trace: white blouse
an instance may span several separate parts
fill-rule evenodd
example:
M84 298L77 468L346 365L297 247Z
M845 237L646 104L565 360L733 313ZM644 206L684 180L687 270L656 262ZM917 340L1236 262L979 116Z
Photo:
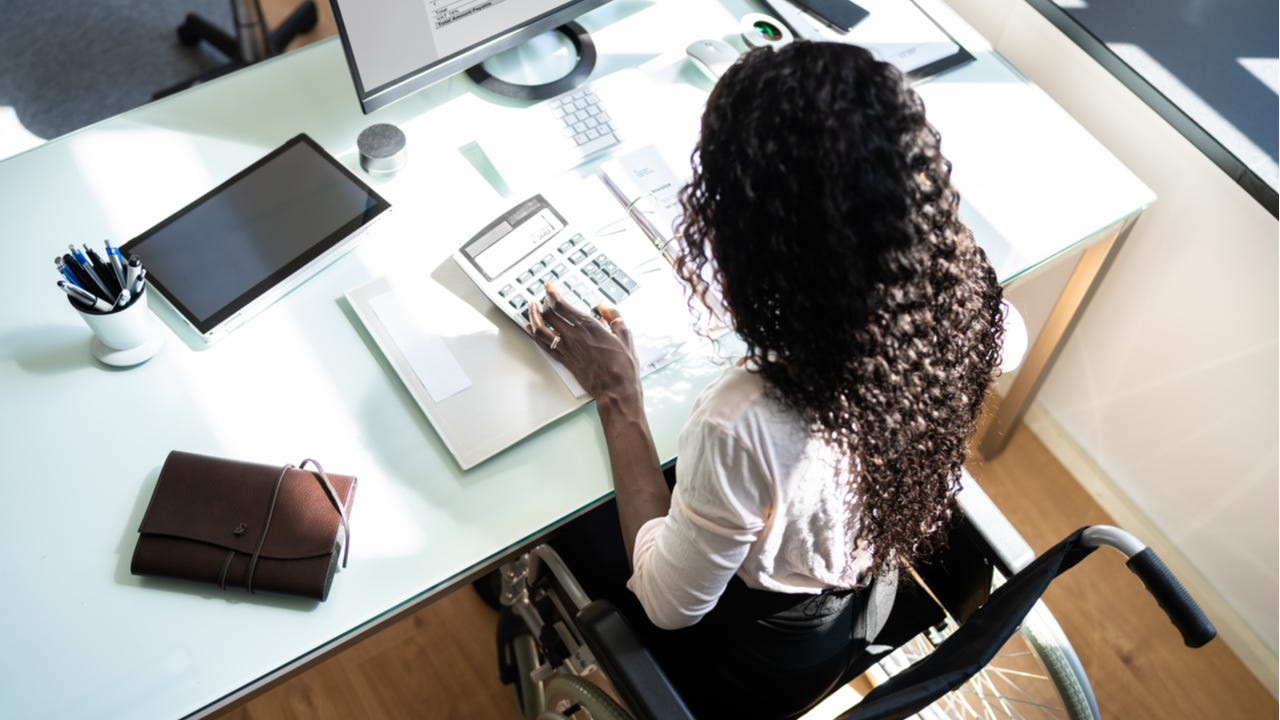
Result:
M629 588L637 595L653 624L669 630L694 624L712 609L735 573L751 588L790 593L816 593L828 588L853 586L870 564L870 554L861 551L847 568L847 542L843 520L847 499L838 496L833 452L810 434L800 416L766 394L763 378L742 368L731 368L701 394L678 440L677 480L668 514L645 523L637 533Z

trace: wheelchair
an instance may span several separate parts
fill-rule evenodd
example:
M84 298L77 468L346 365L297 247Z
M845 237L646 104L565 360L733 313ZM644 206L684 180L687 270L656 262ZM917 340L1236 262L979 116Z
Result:
M1129 533L1111 526L1085 526L1037 557L971 480L961 496L961 511L942 551L901 571L889 590L892 608L884 618L883 588L874 590L854 628L868 643L848 668L837 692L822 702L823 717L857 720L888 718L1100 718L1098 706L1079 659L1040 597L1054 578L1103 545L1118 550L1179 631L1187 647L1200 648L1217 634L1212 624L1151 549ZM693 716L660 666L622 615L608 601L588 598L567 566L549 545L540 545L502 566L498 643L501 679L514 687L522 719L557 720L586 717L608 720L677 720ZM851 681L866 693L849 692L852 707L828 707L845 699L845 685Z

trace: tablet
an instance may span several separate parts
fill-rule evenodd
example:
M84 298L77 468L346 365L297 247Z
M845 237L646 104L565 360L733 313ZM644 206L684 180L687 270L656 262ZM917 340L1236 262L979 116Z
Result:
M300 134L198 199L122 246L124 252L138 257L147 272L147 281L198 333L209 344L293 289L349 248L356 236L390 208L390 204L305 134Z

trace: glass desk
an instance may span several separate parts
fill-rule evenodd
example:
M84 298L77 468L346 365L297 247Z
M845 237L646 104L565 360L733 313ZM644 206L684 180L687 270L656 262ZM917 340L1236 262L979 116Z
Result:
M607 460L595 411L583 409L467 473L461 472L341 298L346 290L402 266L434 267L503 201L456 149L471 141L476 122L514 122L520 108L484 97L465 79L448 80L367 117L360 114L339 43L327 40L78 131L0 163L0 202L7 306L0 314L0 456L5 459L3 545L9 549L5 595L4 707L14 717L94 717L165 718L214 712L458 586L612 492ZM166 347L146 364L122 372L95 363L89 352L89 332L55 287L51 260L70 242L126 241L296 134L304 131L353 169L358 131L375 122L397 123L408 135L409 165L393 179L375 184L395 209L356 249L210 349L195 350L166 322ZM1134 217L1154 199L1152 193L1047 97L1008 66L946 6L927 1L920 3L977 57L976 61L919 86L964 198L964 216L1007 282L1082 244L1097 261L1081 270L1085 291L1061 303L1067 327ZM350 561L324 604L131 576L129 564L139 522L166 454L175 449L281 465L314 456L333 472L358 474ZM696 38L736 36L739 16L758 9L744 0L617 1L583 18L601 53L598 74L636 65L669 88L672 104L655 142L691 142L699 101L711 84L686 61L683 49ZM711 357L689 357L646 379L646 404L659 454L669 458L693 398L723 366Z

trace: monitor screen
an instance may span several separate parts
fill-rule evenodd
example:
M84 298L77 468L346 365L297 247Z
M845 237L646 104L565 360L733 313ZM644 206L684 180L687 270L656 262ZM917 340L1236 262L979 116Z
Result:
M330 0L362 109L367 113L465 69L608 2L609 0Z

